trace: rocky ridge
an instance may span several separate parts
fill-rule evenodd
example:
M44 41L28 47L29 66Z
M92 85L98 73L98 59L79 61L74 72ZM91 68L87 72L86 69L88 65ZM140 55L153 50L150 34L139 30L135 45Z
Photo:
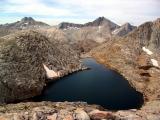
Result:
M100 17L95 20L94 21L83 24L79 24L64 22L60 23L59 26L60 29L63 29L74 28L72 29L76 28L91 27L101 26L105 26L112 31L113 30L119 27L118 25L109 20L104 17Z

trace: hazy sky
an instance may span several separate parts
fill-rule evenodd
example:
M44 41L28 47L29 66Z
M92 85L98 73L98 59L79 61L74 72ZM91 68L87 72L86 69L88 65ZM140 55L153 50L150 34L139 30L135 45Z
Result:
M65 21L79 23L84 23L93 20L99 16L103 16L117 23L118 24L122 24L126 22L129 22L135 25L138 25L146 21L154 20L159 17L160 19L160 0L0 0L0 24L14 22L21 19L21 18L26 16L30 16L36 19L36 20L43 21L47 23L52 25L57 24L60 22Z

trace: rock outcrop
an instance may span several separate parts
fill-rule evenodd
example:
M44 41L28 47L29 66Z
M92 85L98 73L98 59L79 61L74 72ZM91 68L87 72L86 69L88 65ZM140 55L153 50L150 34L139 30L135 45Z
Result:
M82 65L80 63L79 59L79 55L75 52L68 46L63 44L60 44L49 39L45 36L35 31L24 31L17 34L9 36L0 41L0 55L1 53L0 60L0 95L1 95L0 99L0 103L11 102L18 100L21 100L29 98L40 94L46 84L46 72L43 65L44 64L51 70L58 71L62 74L59 76L62 76L71 73L75 71L80 70L82 69Z

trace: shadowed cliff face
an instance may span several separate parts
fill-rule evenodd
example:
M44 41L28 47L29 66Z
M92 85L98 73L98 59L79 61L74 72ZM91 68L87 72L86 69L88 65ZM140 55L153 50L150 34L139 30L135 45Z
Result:
M47 81L45 81L46 72L43 66L44 63L51 70L58 71L56 70L61 71L61 76L62 76L66 74L71 73L82 68L81 64L79 62L79 56L71 49L66 45L55 43L52 39L52 43L48 38L41 34L35 31L25 31L11 36L9 37L8 35L7 39L1 40L0 45L0 55L1 53L0 60L0 92L1 96L0 99L0 103L7 102L29 98L34 96L40 94Z

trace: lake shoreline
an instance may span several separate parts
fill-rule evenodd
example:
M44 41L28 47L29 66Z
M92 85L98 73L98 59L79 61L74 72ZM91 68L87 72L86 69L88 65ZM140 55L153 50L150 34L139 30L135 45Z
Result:
M86 71L86 76L88 71L89 75L90 73L91 78L96 80L97 78L96 79L94 78L98 71L100 72L98 74L102 75L104 74L102 74L103 70L112 71L111 73L117 75L115 74L119 75L118 74L117 72L110 69L107 69L103 64L99 64L98 61L96 64L92 61L94 60L95 62L97 61L92 58L90 56L89 58L85 58L81 60L83 61L87 61L87 63L92 65L92 64L94 65L95 64L95 68L92 68L93 66L92 67L88 66L86 67L91 68L86 70L76 72L69 74L68 75L61 78L55 81L50 82L44 89L42 92L42 94L37 97L42 96L43 96L43 95L46 90L49 91L46 89L52 89L51 86L57 86L55 85L60 83L61 84L62 82L66 82L64 83L66 84L61 86L65 86L68 84L66 81L71 78L77 80L75 79L77 78L73 78L71 77L77 76L79 80L81 78L82 83L86 78L84 76ZM106 77L101 77L98 75L98 79L103 79L101 78L105 79L102 81L105 82ZM86 103L86 100L82 99L83 100L79 99L75 101L85 101ZM62 93L56 93L55 97L56 97L56 95L58 96ZM96 81L99 82L95 84L101 84L101 82L100 81ZM72 82L70 79L70 84L73 84L71 83L75 81L73 80ZM125 81L125 84L127 84L127 81ZM104 89L106 88L107 90L107 87L104 87ZM63 101L68 101L67 99ZM55 100L58 101L62 101L60 100ZM79 76L83 76L82 78ZM91 85L89 84L89 86L93 86ZM54 90L52 91L56 91L58 90ZM76 85L75 82L74 85ZM66 87L62 88L64 89ZM83 88L82 86L81 90ZM71 91L70 91L71 93L73 92ZM54 94L55 94L55 93L51 93ZM107 93L110 94L112 93ZM49 96L51 95L46 95ZM94 72L95 70L95 74ZM122 79L121 77L120 79ZM116 84L115 82L114 84ZM92 89L91 87L90 89ZM96 102L95 104L97 104ZM43 99L42 100L43 102Z

